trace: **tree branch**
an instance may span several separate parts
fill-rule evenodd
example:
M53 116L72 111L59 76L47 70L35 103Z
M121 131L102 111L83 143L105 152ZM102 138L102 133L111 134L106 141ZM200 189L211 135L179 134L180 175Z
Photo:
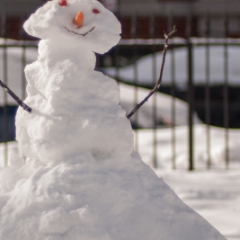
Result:
M30 113L32 112L32 109L27 105L13 92L0 80L0 86L14 99L22 108Z
M145 98L138 104L136 106L127 116L128 119L130 119L140 108L143 104L147 102L150 97L159 89L162 82L162 79L165 62L166 54L168 47L168 42L169 38L177 32L177 30L175 26L174 26L172 31L168 34L164 33L165 42L163 52L162 62L160 70L160 73L158 81L157 81L155 86Z

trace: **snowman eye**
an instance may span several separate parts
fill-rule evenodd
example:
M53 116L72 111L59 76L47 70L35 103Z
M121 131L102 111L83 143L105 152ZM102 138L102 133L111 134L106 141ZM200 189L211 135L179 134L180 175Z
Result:
M67 0L60 0L59 3L60 6L67 6Z
M95 14L99 14L101 12L97 9L93 9L92 12Z

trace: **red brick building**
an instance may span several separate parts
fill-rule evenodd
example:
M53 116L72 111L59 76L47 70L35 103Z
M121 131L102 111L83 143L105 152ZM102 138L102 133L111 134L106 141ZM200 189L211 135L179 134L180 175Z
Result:
M115 5L114 7L123 27L123 32L122 37L126 39L133 38L157 38L162 37L163 30L167 30L171 28L173 24L177 25L179 37L198 36L205 36L207 31L205 26L209 25L209 35L213 37L222 37L226 36L233 37L240 37L240 0L153 0L105 0L108 6ZM19 39L30 38L24 32L22 28L23 23L28 16L47 0L1 0L0 5L0 22L1 26L0 33L1 37L5 37ZM227 15L229 17L227 23L225 20ZM227 24L228 31L225 30ZM189 31L189 25L191 25L191 29ZM207 17L211 15L211 19Z

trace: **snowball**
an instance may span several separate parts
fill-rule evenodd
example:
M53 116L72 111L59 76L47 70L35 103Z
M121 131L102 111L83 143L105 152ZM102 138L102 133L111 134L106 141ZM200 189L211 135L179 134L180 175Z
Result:
M112 47L117 44L120 39L121 27L119 22L114 15L114 14L107 10L102 4L97 1L89 0L68 0L68 5L65 7L60 6L58 0L49 1L49 2L37 10L24 24L24 30L31 35L43 39L51 39L59 48L63 48L66 45L73 47L83 47L98 53L103 53L107 51ZM84 12L84 22L82 27L78 28L73 24L73 20L79 11ZM96 15L92 9L96 9L100 12Z

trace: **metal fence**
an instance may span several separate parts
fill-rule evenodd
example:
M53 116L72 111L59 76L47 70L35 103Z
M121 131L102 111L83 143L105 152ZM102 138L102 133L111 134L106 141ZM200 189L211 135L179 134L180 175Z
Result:
M162 128L166 127L171 129L171 160L173 169L177 168L176 160L177 156L176 145L177 145L176 132L179 125L185 124L176 122L177 112L177 98L186 101L187 113L185 113L188 138L187 142L188 146L188 169L191 170L195 169L194 162L195 155L194 150L198 143L194 136L195 122L194 118L196 112L204 125L206 137L205 141L206 149L206 168L213 168L211 149L214 145L211 140L211 133L213 126L217 126L221 128L223 141L222 146L224 153L225 168L228 169L230 162L230 151L229 147L230 141L229 132L234 131L236 135L238 130L232 130L239 128L239 99L238 95L240 91L239 84L240 77L238 64L234 67L237 60L232 53L240 54L240 41L236 39L230 39L190 38L188 39L175 39L169 42L171 47L167 55L168 61L165 69L168 73L164 75L160 92L169 94L171 97L167 118L161 115L161 107L164 112L164 108L155 96L152 102L152 106L148 105L148 109L153 109L148 117L153 119L152 124L147 126L138 119L143 117L140 109L138 114L132 119L133 127L138 131L145 127L154 129L152 142L153 146L153 151L151 155L153 162L153 167L159 167L160 152L163 148L157 139L157 134L160 134ZM124 67L117 66L115 70L107 68L106 73L111 73L112 76L120 82L130 84L134 89L134 104L140 101L139 87L151 88L158 77L158 73L160 65L161 54L155 52L156 46L163 45L163 40L159 39L149 40L136 39L122 41L122 44L117 48L114 56L118 59L122 48L128 51L134 51L130 55L137 59L139 49L145 48L152 49L153 53L134 61L130 66ZM143 79L141 77L143 73L141 70L145 63L147 67L143 70L154 73ZM138 148L139 136L136 132L136 148ZM236 141L231 138L231 142ZM141 146L138 150L141 152ZM217 58L213 54L217 54Z
M144 157L150 159L149 164L157 169L165 166L162 162L167 161L171 168L176 169L183 166L191 171L198 168L233 168L240 166L235 164L238 157L234 156L237 143L236 139L240 136L238 132L240 113L239 105L240 101L240 87L239 83L240 77L238 70L238 59L234 57L240 50L240 41L236 38L228 38L228 17L224 18L225 27L226 38L211 38L210 24L210 18L206 18L205 37L192 37L193 24L192 17L187 19L185 29L189 37L181 38L174 38L170 42L163 82L159 92L131 119L132 125L135 130L135 147ZM160 38L141 39L137 38L137 25L134 16L131 21L132 32L136 37L129 39L123 39L118 46L103 56L98 56L97 69L114 78L118 81L122 96L121 103L128 111L153 87L158 77L159 67L164 40ZM26 95L25 89L26 82L23 70L25 65L33 61L36 56L37 42L17 41L2 39L0 45L1 71L0 76L2 81L15 91L23 100ZM14 140L14 115L17 108L2 89L1 94L0 120L1 126L0 136L2 156L5 165L7 165L10 157L10 152L14 145L8 141ZM204 163L200 166L195 165L199 152L195 151L200 143L199 141L204 141L204 151L202 151ZM221 166L218 167L218 163L213 155L212 150L215 145L219 145L222 161ZM179 157L184 148L184 165L179 164ZM178 26L174 20L169 18L167 26L174 22ZM152 147L145 151L146 142ZM219 136L219 142L215 143L215 135ZM168 156L164 156L163 152L168 152ZM163 135L167 135L165 139L161 139ZM154 37L154 29L150 28L152 32ZM198 126L194 123L203 123ZM124 96L123 90L127 92ZM182 138L184 134L184 144ZM217 130L214 126L218 126Z

